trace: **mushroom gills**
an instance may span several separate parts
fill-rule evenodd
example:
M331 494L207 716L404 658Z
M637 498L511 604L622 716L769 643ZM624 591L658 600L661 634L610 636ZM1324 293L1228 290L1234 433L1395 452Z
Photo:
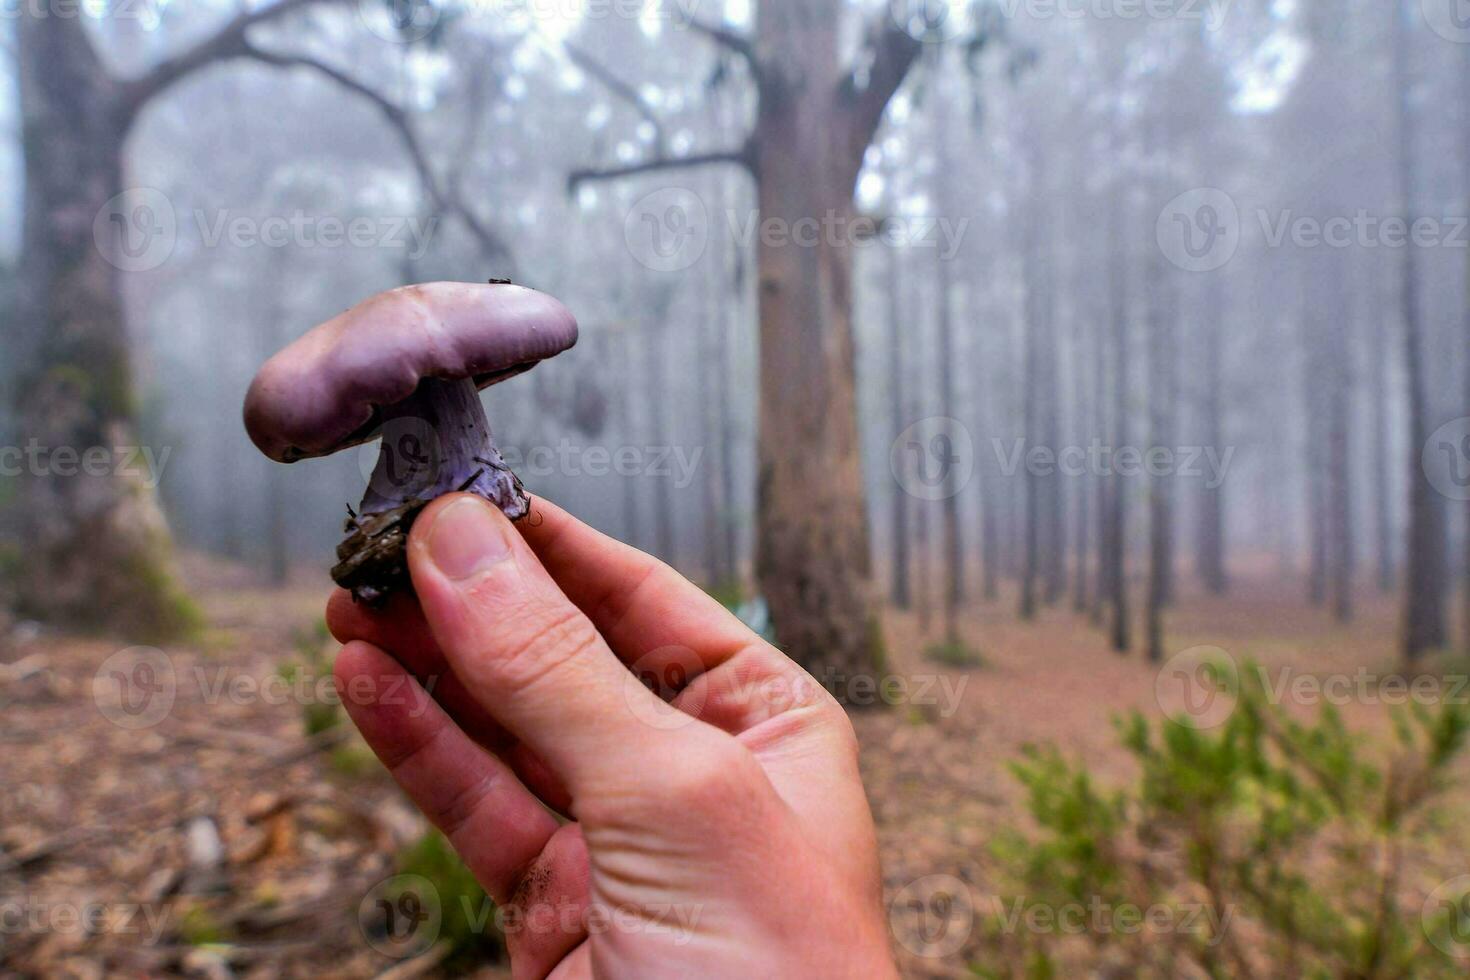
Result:
M497 506L512 521L522 520L530 511L529 497L497 448L474 381L427 378L407 400L384 409L381 442L376 466L359 509L347 522L347 537L338 548L339 563L331 574L338 584L351 591L357 601L380 606L394 590L411 590L406 553L408 534L417 515L435 499L453 492L474 492Z

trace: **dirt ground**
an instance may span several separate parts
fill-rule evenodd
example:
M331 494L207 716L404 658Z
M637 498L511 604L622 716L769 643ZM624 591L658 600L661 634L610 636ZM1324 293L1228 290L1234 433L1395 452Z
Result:
M105 641L71 639L12 623L0 653L0 910L0 976L92 977L179 974L207 977L412 976L439 972L433 956L406 963L375 951L358 922L358 910L375 885L394 873L392 856L424 831L420 820L353 741L305 734L300 696L267 696L259 684L302 655L299 637L317 625L326 588L306 574L287 589L264 589L245 571L191 558L188 578L205 607L210 628L198 644L166 650L177 683L167 715L152 725L98 705L93 680L119 665L133 672L148 658ZM891 671L905 686L899 707L858 713L865 776L879 826L888 899L900 904L930 875L953 875L981 890L1000 887L985 848L995 828L1018 821L1018 788L1005 766L1027 743L1054 742L1106 782L1127 777L1130 767L1114 736L1113 718L1132 707L1157 715L1156 668L1109 650L1102 632L1064 603L1023 626L1009 597L970 609L962 628L985 662L974 668L938 667L921 654L937 636L921 629L919 613L891 612L886 622ZM1392 664L1393 601L1364 592L1353 624L1339 627L1301 601L1300 588L1261 577L1239 582L1228 600L1184 594L1168 622L1168 650L1217 645L1236 657L1308 670L1385 669ZM973 941L944 956L925 956L912 936L897 934L895 945L906 976L963 977ZM1349 723L1374 728L1386 716L1380 707L1352 708Z

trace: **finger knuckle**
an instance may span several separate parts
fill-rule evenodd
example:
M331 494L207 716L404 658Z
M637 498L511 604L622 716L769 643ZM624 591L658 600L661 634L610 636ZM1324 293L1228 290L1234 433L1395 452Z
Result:
M564 608L540 608L529 613L521 627L508 630L507 635L511 640L504 655L496 659L494 669L501 686L510 693L522 691L549 674L558 673L592 653L602 641L590 621L578 610L568 605Z

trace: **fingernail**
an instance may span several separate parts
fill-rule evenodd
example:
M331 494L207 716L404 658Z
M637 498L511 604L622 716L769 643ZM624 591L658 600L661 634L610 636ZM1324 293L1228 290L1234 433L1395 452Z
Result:
M438 570L451 580L463 581L477 576L510 556L509 523L494 512L489 504L472 498L463 498L450 504L438 513L430 530L428 545L429 557Z

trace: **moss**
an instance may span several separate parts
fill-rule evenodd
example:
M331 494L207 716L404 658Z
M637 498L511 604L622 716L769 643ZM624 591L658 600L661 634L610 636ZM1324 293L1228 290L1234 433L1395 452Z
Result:
M103 609L102 616L116 615L121 618L120 626L131 636L148 643L161 644L196 640L202 635L206 619L200 607L179 585L166 554L159 554L157 547L127 557L117 572L124 582L123 608L110 612ZM97 626L112 625L102 619Z

